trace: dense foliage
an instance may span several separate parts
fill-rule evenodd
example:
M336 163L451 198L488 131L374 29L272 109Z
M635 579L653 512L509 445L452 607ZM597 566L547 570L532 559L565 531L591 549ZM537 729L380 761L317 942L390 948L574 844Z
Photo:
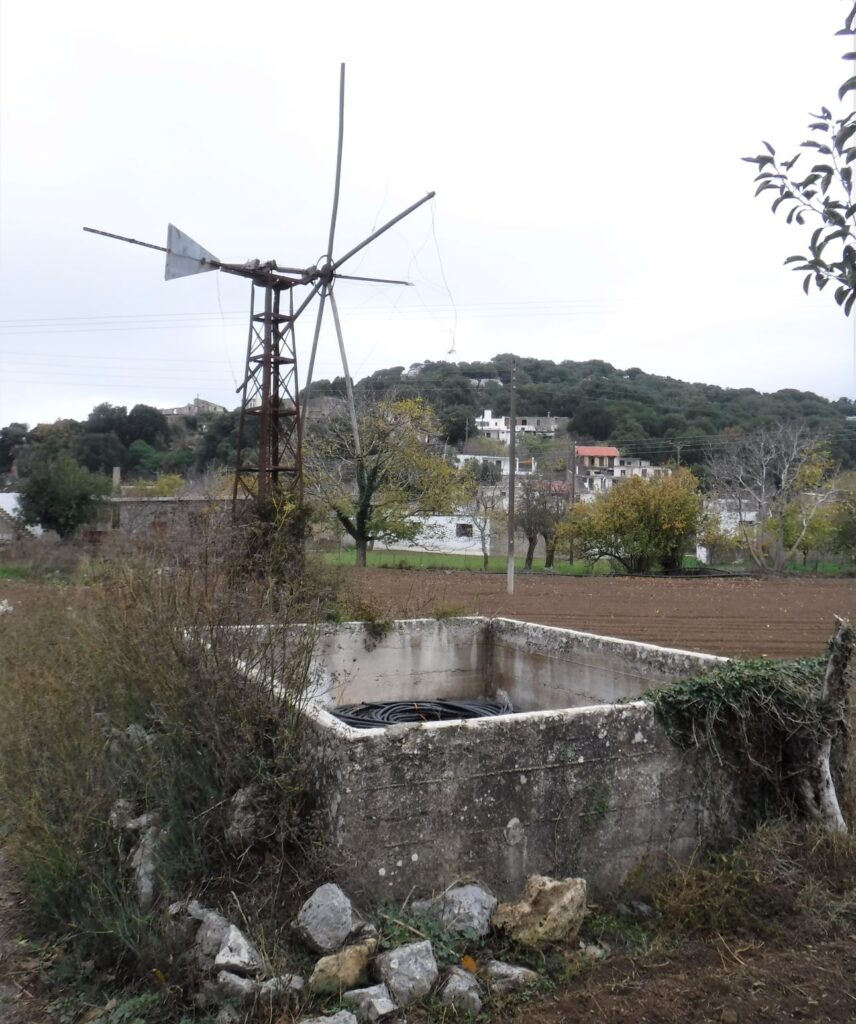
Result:
M678 469L670 476L649 480L633 477L606 492L594 501L575 505L557 529L558 543L573 542L578 553L592 564L601 558L609 558L623 566L628 572L643 573L658 567L668 571L681 568L684 554L695 542L702 521L702 504L696 479L688 469Z
M38 525L45 529L54 531L63 539L67 539L81 526L91 521L99 505L111 492L111 481L108 477L93 473L77 464L66 454L53 459L39 461L21 484L19 495L19 516L26 525Z
M788 388L768 395L749 388L735 389L689 382L647 373L638 368L620 369L600 360L554 362L550 360L517 357L518 414L569 416L569 434L579 442L612 442L623 451L662 463L672 458L683 463L701 464L707 444L782 421L797 420L830 437L833 458L845 467L856 467L856 423L847 423L847 416L856 416L856 402L844 397L832 402L813 393ZM475 434L475 420L485 408L501 416L509 413L512 354L501 354L486 362L426 362L413 376L401 366L379 371L357 384L358 393L401 398L420 397L433 407L440 421L445 438L456 445ZM317 382L312 387L313 395L345 396L343 379Z

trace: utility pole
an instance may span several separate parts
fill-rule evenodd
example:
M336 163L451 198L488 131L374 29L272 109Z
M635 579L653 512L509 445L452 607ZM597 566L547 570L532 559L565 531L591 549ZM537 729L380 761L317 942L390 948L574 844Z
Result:
M569 463L569 492L570 498L569 509L572 513L575 504L576 458L576 440L572 438L570 442ZM574 559L574 551L573 536L569 542L569 564L573 565Z
M510 388L511 386L510 407L509 471L508 526L507 591L510 596L514 593L514 567L515 503L516 453L516 358L512 362Z

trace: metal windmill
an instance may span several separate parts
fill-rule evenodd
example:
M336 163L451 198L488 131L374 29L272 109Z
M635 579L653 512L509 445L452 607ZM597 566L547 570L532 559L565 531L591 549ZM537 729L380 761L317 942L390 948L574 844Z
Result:
M408 285L407 281L344 274L341 269L345 263L436 194L429 192L338 258L333 255L339 202L344 132L345 64L340 69L338 139L333 204L326 250L314 266L302 268L255 260L240 264L222 262L174 225L169 225L166 247L87 227L83 230L166 253L165 279L169 280L215 270L251 279L251 294L246 366L243 384L237 389L242 395L238 447L233 496L236 505L239 494L255 496L262 502L283 490L284 484L294 491L298 502L302 499L302 446L307 407L299 392L295 322L317 296L319 300L304 389L308 396L326 303L330 304L343 368L356 452L361 452L353 390L334 287L337 279ZM259 437L257 458L253 459L247 436L251 417L258 418ZM310 290L295 303L295 290L304 286Z

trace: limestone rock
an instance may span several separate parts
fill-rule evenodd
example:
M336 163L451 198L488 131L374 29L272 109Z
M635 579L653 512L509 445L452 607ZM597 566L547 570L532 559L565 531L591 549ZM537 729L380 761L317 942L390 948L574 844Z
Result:
M533 971L523 967L508 964L494 960L487 965L486 974L492 991L498 994L502 994L517 991L538 981L538 975Z
M498 905L496 898L482 887L474 883L451 888L436 899L416 902L412 906L413 910L424 913L436 920L446 931L472 932L481 938L489 932L491 916Z
M149 736L144 727L137 723L131 723L125 731L125 735L130 746L134 749L140 749L151 741Z
M192 918L201 920L201 924L197 932L194 943L194 952L196 961L202 969L209 970L213 968L215 959L231 926L230 922L214 911L203 908L195 901L191 901L188 905L188 912Z
M367 988L351 990L343 993L341 998L344 1003L355 1006L357 1018L362 1022L374 1023L395 1016L398 1012L398 1008L392 999L389 990L385 984L379 984Z
M310 991L322 993L336 993L354 988L368 981L368 964L377 947L377 941L372 939L360 944L346 947L337 953L322 958L317 962L309 981Z
M268 1007L277 1006L291 1002L295 1002L303 996L306 984L304 979L297 975L281 975L272 978L262 983L259 989L259 999L263 1006Z
M236 1000L245 1005L253 1002L258 993L259 983L251 979L222 969L217 975L216 982L217 992L222 998Z
M610 952L610 947L603 943L588 943L580 942L580 951L583 956L591 960L598 960L606 958Z
M257 791L256 786L249 786L238 790L230 800L230 821L225 833L225 837L230 846L237 850L245 848L258 838L261 830L261 816L256 805Z
M139 907L144 911L148 911L153 903L157 888L157 873L158 847L161 841L161 830L154 825L145 830L130 857L130 863L135 873L135 882Z
M304 903L301 907L296 920L296 927L302 940L314 950L321 953L331 953L341 948L349 936L360 923L354 912L350 899L339 886L333 883L328 883L319 887Z
M134 811L133 804L128 799L120 798L115 801L110 811L108 820L111 827L117 830L122 830L126 828L128 823L134 818Z
M167 909L167 929L172 938L184 948L191 945L199 928L199 922L192 917L188 911L187 901L175 901Z
M439 972L430 941L426 940L397 948L380 955L376 961L376 969L379 979L386 984L398 1006L404 1006L427 995L437 980Z
M238 1024L242 1019L242 1014L233 1006L227 1004L220 1008L215 1019L215 1024Z
M477 1017L482 1007L482 989L476 977L462 968L454 966L449 969L448 975L443 983L439 992L439 999L442 1004Z
M545 876L533 875L528 879L521 900L516 903L501 903L493 917L493 925L504 930L510 937L520 944L533 947L545 942L561 942L575 939L584 918L586 905L586 881L580 878L554 879Z
M317 1016L309 1018L301 1018L297 1024L358 1024L357 1018L349 1011L342 1010L332 1015L326 1016Z
M264 965L261 957L257 949L235 925L230 925L225 934L220 948L217 953L214 962L214 967L226 971L245 976L257 975L264 973Z

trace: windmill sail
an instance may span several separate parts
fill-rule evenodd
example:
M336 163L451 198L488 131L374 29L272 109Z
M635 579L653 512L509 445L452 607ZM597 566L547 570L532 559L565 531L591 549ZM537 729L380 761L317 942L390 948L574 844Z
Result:
M168 227L167 251L165 267L165 279L170 280L217 269L219 262L216 257L205 249L194 240L170 223Z

